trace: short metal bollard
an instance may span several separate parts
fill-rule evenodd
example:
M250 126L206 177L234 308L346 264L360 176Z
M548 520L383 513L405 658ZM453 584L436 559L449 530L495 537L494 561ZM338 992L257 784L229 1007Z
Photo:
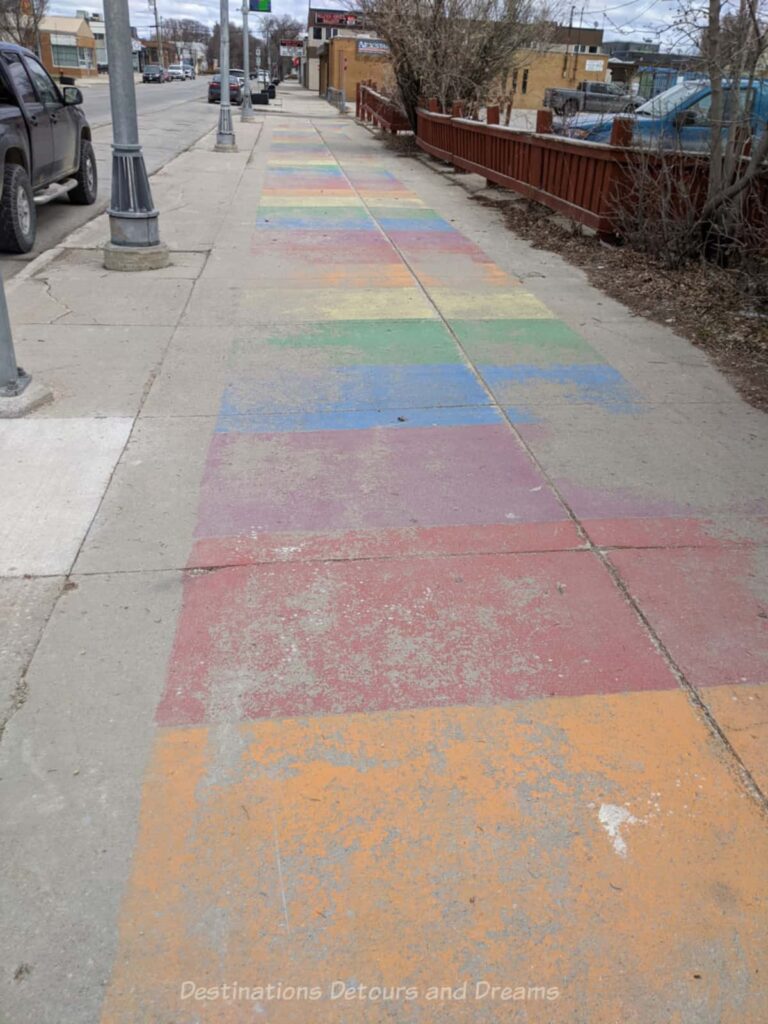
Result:
M4 287L0 277L0 400L4 398L15 398L21 395L31 382L31 377L27 374L17 365Z

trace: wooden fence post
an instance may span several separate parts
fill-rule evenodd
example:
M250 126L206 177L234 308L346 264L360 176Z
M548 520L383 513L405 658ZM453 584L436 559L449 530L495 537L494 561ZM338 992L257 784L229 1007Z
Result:
M459 118L462 118L464 113L464 106L462 102L458 101L452 104L451 116Z
M617 117L612 124L610 142L611 146L623 147L627 147L631 145L633 132L633 119Z
M553 130L553 113L551 109L546 108L537 110L536 115L536 125L535 130L537 134L551 134Z
M490 125L499 125L500 121L500 107L497 105L493 106L486 107L486 123Z
M434 113L438 112L438 102L436 98L429 98L427 102L427 111Z

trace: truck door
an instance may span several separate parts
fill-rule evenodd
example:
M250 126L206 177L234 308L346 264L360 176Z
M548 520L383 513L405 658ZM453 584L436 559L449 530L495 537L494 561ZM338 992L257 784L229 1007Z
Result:
M34 189L50 181L50 170L53 160L53 139L49 113L38 98L28 74L18 54L11 52L2 53L4 69L12 85L28 128L31 158L30 179Z
M78 124L74 108L65 106L63 98L55 84L41 64L31 56L25 56L24 60L39 99L45 107L49 115L52 133L52 162L49 175L50 179L57 180L73 172L79 164L79 151Z

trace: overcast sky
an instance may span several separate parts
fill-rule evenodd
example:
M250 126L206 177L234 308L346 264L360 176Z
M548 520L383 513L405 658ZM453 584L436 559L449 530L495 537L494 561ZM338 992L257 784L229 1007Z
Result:
M595 23L604 29L604 39L629 39L658 38L658 33L672 23L677 5L675 0L588 0L575 0L574 23L590 27ZM189 17L211 25L219 20L219 3L214 0L193 0L189 3L182 0L158 0L158 9L161 17ZM307 0L273 0L273 14L294 16L302 25L306 24L308 7ZM137 27L143 36L152 24L152 10L148 3L137 0L129 0L131 24ZM79 9L101 11L101 4L72 0L49 0L49 14L72 14ZM336 0L328 0L325 4L316 0L311 6L342 10L344 5ZM242 0L230 0L231 20L236 20ZM567 24L570 5L567 0L562 0L565 14L562 20ZM676 40L674 34L667 33L664 41L672 46ZM254 31L258 31L258 17L252 17Z

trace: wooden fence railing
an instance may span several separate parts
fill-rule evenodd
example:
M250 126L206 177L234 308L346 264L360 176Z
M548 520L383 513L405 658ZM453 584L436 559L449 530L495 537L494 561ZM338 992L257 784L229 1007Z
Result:
M614 196L617 187L626 174L626 152L620 145L627 141L624 121L615 121L611 144L599 144L564 138L551 134L551 111L538 111L536 132L512 129L498 125L498 108L490 108L488 112L489 124L462 118L460 105L456 105L452 114L440 114L436 110L418 109L416 143L424 151L461 169L482 175L490 182L513 190L605 235L614 233Z
M601 236L610 237L617 235L622 208L636 195L638 162L644 159L653 172L654 159L658 165L657 172L670 165L667 153L663 164L661 158L631 148L632 122L619 117L613 121L610 143L602 144L552 135L552 110L538 110L536 131L517 130L498 125L499 107L487 108L487 124L463 118L462 104L454 104L451 114L437 112L437 101L431 100L417 111L416 143L422 150L460 169L482 175L490 182L513 190L597 231ZM683 190L695 205L703 205L707 180L706 159L695 154L674 154L675 173L686 186ZM768 175L764 175L749 188L756 217L762 222L768 205Z
M399 131L409 131L411 127L406 117L395 103L389 98L377 92L375 82L359 82L356 89L356 115L358 119L373 124L382 129L395 134Z

